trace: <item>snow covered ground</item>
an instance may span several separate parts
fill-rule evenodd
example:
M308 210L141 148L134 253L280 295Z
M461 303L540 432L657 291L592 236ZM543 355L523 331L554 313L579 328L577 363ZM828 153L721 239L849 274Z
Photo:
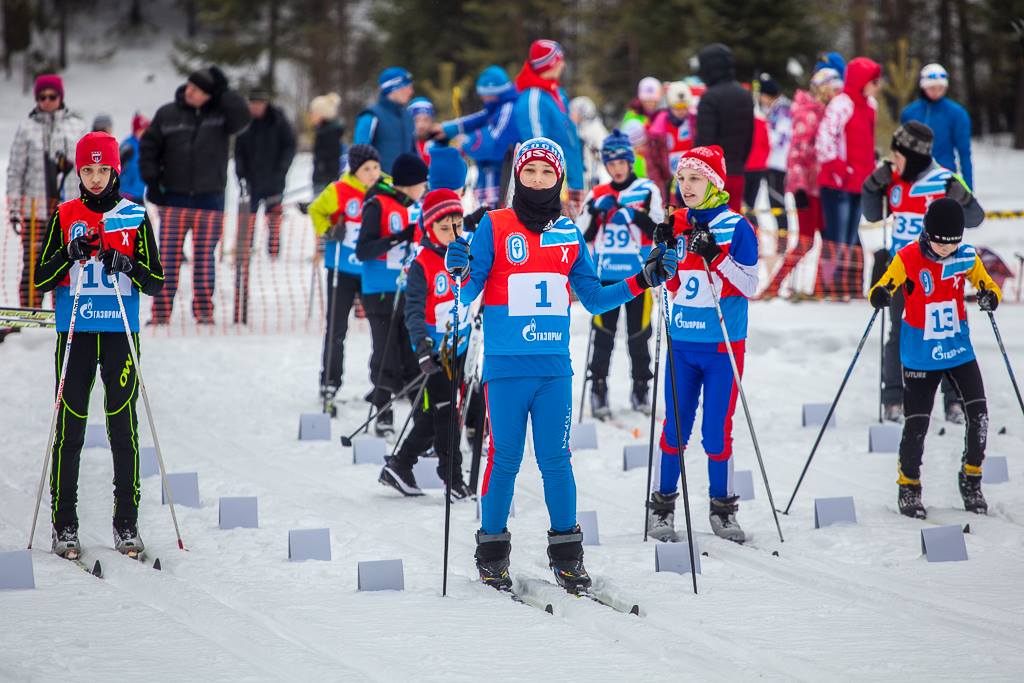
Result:
M34 556L36 591L0 592L0 680L109 679L127 670L143 672L147 680L472 680L488 669L504 680L632 680L647 676L794 679L1015 679L1024 663L1020 648L1024 622L1020 564L1024 560L1023 421L987 322L974 313L974 336L991 402L990 455L1008 455L1011 483L987 487L991 516L977 517L961 511L954 481L963 430L933 423L924 466L925 499L934 522L971 525L966 563L933 564L921 557L919 533L927 524L899 517L895 507L895 456L867 453L867 431L877 412L877 333L873 336L840 405L838 429L828 432L778 543L762 483L755 473L756 500L742 506L740 520L754 537L749 547L737 547L709 535L704 456L695 444L688 461L695 526L704 556L699 597L692 594L688 576L654 572L654 543L641 543L645 471L621 472L622 446L646 441L646 420L627 410L622 348L613 362L613 404L626 426L640 428L640 439L620 427L600 425L601 449L574 455L580 510L598 511L602 545L586 549L588 569L643 606L640 619L567 597L553 616L507 601L474 583L473 533L477 527L473 503L453 505L450 597L440 597L443 499L438 493L410 501L376 483L378 467L354 464L336 437L362 420L368 331L361 320L352 329L343 406L329 442L297 442L298 415L315 409L319 340L315 335L227 338L146 339L142 361L170 471L199 471L202 508L177 508L188 553L177 550L167 508L160 505L159 477L145 478L140 525L149 547L165 562L162 574L112 556L109 533L111 462L106 450L85 450L80 490L83 541L103 561L108 578L100 582L48 553L45 510ZM800 427L801 403L830 401L870 314L866 305L770 303L754 305L746 384L777 504L787 499L816 434ZM49 418L53 337L48 332L27 332L8 339L0 354L6 395L0 445L0 549L24 548ZM544 577L546 516L536 464L527 457L520 477L513 531L513 570L521 575ZM356 562L394 557L405 561L405 593L358 593ZM288 529L330 527L334 561L293 563L286 560ZM261 529L222 531L217 527L217 498L232 495L259 496ZM860 524L814 530L812 501L816 496L854 495ZM1000 317L1012 357L1024 363L1024 318L1009 306ZM737 415L736 468L757 470L746 426ZM578 365L585 349L585 318L577 311L572 349ZM97 389L90 414L98 420L103 406Z

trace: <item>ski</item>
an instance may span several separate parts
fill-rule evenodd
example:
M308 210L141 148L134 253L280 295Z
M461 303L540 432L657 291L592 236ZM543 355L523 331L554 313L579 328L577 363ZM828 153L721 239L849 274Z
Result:
M518 594L522 596L530 597L541 602L539 593L552 590L564 592L566 596L573 597L581 600L585 599L609 608L620 613L639 616L641 611L639 604L619 597L600 580L595 585L588 589L573 590L565 588L550 580L527 577L521 577L518 582L521 588ZM553 603L545 603L552 607Z
M83 555L80 553L75 557L64 556L61 558L73 564L83 571L97 578L102 579L104 578L102 574L102 567L98 559L95 562L91 568L86 562Z
M514 602L541 610L552 616L554 612L553 604L539 599L534 596L518 592L513 588L504 588L491 586L481 583L482 586L491 588L500 595L505 596Z

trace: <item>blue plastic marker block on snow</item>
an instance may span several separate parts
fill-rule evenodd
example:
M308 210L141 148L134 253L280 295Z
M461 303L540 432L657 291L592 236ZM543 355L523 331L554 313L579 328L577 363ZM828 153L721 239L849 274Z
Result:
M314 440L330 440L331 436L331 431L330 416L323 413L304 413L300 415L299 440L303 441Z
M0 552L0 590L12 590L31 589L35 588L31 551L23 549L14 551Z
M600 545L599 534L598 517L596 511L581 511L577 513L577 522L581 528L583 537L582 545L588 545L593 546Z
M139 460L140 477L143 478L159 474L159 466L155 447L143 447L140 449Z
M832 497L830 498L816 498L814 506L815 512L815 528L821 528L842 523L857 524L854 501L853 497Z
M353 459L353 464L366 464L383 465L385 457L388 452L388 446L384 439L377 437L365 435L352 439Z
M289 560L294 561L311 560L332 561L331 551L330 531L327 527L318 529L304 529L290 530L288 537L288 552Z
M570 449L574 451L591 449L598 449L598 444L596 424L592 422L582 422L584 423L573 424L571 428L570 439Z
M733 471L733 492L738 495L740 500L755 500L755 495L752 471L748 470Z
M198 485L198 474L194 472L186 472L182 473L167 473L167 482L174 504L178 506L197 508L201 507ZM166 492L161 488L162 504L167 504Z
M672 543L656 543L655 548L655 572L672 572L682 574L691 573L689 550L689 545L684 541ZM699 547L699 543L694 538L694 560L696 567L696 573L702 573Z
M240 528L258 528L258 504L256 496L247 496L245 497L220 497L219 502L219 528L223 529Z
M394 560L360 561L357 568L358 576L358 591L404 590L404 578L403 563L401 559Z
M814 404L804 404L802 407L802 427L819 427L823 424L831 404L812 403ZM828 422L828 429L832 429L836 427L836 415L834 411Z
M899 453L899 446L902 436L902 426L893 424L887 424L877 425L871 425L869 432L869 452L876 453Z
M929 562L966 561L968 558L963 529L957 525L944 526L925 528L921 530L921 550Z
M1009 482L1008 463L1006 456L987 456L983 464L982 482L986 484L997 484Z

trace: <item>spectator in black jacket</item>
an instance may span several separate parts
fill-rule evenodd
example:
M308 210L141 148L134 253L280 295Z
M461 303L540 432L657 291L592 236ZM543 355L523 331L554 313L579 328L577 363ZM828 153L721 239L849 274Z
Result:
M249 124L251 117L245 99L228 87L227 78L219 68L211 66L195 71L176 92L174 101L160 107L140 143L140 172L147 186L147 198L155 204L168 209L161 211L160 251L164 258L166 282L163 291L154 299L152 324L166 324L169 320L178 283L178 271L182 256L182 245L187 232L193 229L193 315L200 324L213 324L214 251L221 236L230 137L240 132Z
M310 120L315 129L315 136L313 150L313 175L312 180L315 198L329 185L338 180L341 174L341 158L344 152L344 146L341 139L345 131L345 127L338 118L340 98L335 92L313 98L310 105Z
M698 54L700 77L708 87L699 102L697 116L697 131L694 147L717 145L723 148L726 164L725 190L730 194L729 205L731 210L741 212L744 186L744 167L751 148L754 126L752 95L737 82L735 75L735 60L731 49L720 43L713 43L702 48Z
M252 116L252 122L246 130L238 136L235 145L235 170L240 181L247 189L250 200L250 210L254 215L262 200L268 224L268 252L273 257L278 256L280 245L281 204L286 184L286 176L295 154L296 146L295 133L283 110L271 104L268 90L254 87L249 94L249 110Z

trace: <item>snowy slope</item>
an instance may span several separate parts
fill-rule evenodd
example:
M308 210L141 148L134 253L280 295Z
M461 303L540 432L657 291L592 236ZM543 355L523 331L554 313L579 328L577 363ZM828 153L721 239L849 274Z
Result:
M602 449L575 455L580 510L598 510L603 545L587 549L588 568L643 605L641 619L570 599L558 617L509 602L473 583L473 504L454 505L450 597L439 597L443 501L438 493L410 501L376 483L377 467L351 464L351 453L333 442L300 444L295 438L299 412L314 410L319 341L316 337L147 339L143 361L170 470L199 472L202 509L177 508L189 552L178 551L156 477L145 479L141 521L144 538L166 564L161 575L98 550L109 575L102 583L47 553L45 511L34 557L37 591L0 593L0 680L56 680L77 672L99 681L123 672L122 656L140 665L147 680L395 680L471 680L489 669L504 679L636 680L646 675L816 680L1015 678L1023 663L1024 598L1019 567L1024 558L1023 423L988 326L974 314L975 339L990 398L992 421L989 454L1009 456L1012 482L986 488L993 514L984 519L960 511L954 476L962 443L959 428L939 437L933 424L924 467L925 497L934 521L972 525L967 563L929 564L920 555L919 530L926 525L895 514L895 456L867 454L867 428L876 415L877 340L870 344L840 406L838 430L829 432L784 528L787 541L779 545L761 483L755 475L758 500L742 506L740 519L753 536L752 547L735 547L709 535L704 456L695 444L688 462L695 525L704 551L701 595L694 597L687 576L653 573L653 545L641 543L645 472L621 472L621 446L639 442L627 430L601 425ZM870 313L864 305L774 303L754 305L746 383L777 503L786 501L815 435L799 427L801 403L831 399ZM0 441L0 549L24 547L49 415L53 333L27 332L4 343L2 362L7 396ZM527 455L519 482L512 569L523 575L544 576L546 519L537 468ZM108 546L111 467L106 451L86 450L80 489L83 541L92 549ZM365 415L367 328L361 321L352 330L344 408L333 426L335 438ZM405 561L405 593L357 593L356 561L392 558ZM291 563L286 560L288 528L331 527L334 561ZM261 529L219 531L216 498L226 495L259 495ZM861 524L813 530L813 497L853 494ZM1019 366L1024 358L1024 319L1010 306L999 318ZM757 469L744 422L737 415L736 469ZM627 411L623 386L612 391L622 420L646 433L645 420ZM579 364L585 347L585 318L577 311L572 351ZM626 358L618 351L612 377L623 377ZM95 391L91 414L101 416L100 391Z

